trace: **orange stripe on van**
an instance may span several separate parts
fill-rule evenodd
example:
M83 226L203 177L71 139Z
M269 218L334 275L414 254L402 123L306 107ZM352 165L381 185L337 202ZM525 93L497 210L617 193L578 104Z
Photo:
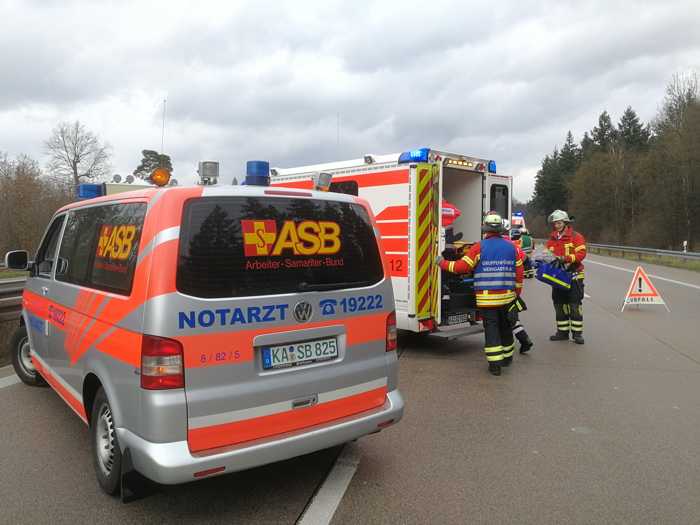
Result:
M130 365L136 368L140 368L141 364L141 355L142 335L138 333L120 328L116 328L114 332L110 333L104 340L99 342L96 346L98 350L122 362Z
M208 334L184 335L173 337L183 344L186 368L197 368L229 364L235 364L250 361L254 358L253 340L257 336L272 333L282 333L296 330L329 326L344 324L346 329L347 345L351 346L373 341L384 341L386 337L386 320L389 313L382 313L352 317L341 320L334 320L273 328L212 333ZM223 354L218 361L216 354Z
M196 429L188 430L188 442L191 452L199 452L219 447L241 443L306 428L370 410L383 405L386 399L387 387L383 387L369 391L313 406L255 418Z
M32 361L36 369L47 382L82 420L87 424L87 417L83 404L55 378L53 374L43 367L37 359L32 358Z
M149 299L161 295L174 292L176 291L176 273L178 261L178 255L179 239L173 239L157 246L156 249L146 258L153 258L154 263L151 267L150 281L148 284L148 291ZM154 267L160 263L164 265L160 267ZM146 263L145 259L142 264Z
M183 203L190 198L200 197L203 192L203 186L195 186L193 187L183 187L171 190L169 189L156 201L148 211L148 219L142 232L139 253L143 250L154 237L161 231L171 227L180 226Z

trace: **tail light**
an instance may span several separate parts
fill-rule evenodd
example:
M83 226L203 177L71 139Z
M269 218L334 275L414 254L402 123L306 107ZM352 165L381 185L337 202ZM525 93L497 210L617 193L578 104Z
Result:
M395 351L397 348L397 337L396 316L395 312L391 312L387 318L386 325L386 351Z
M141 387L150 390L158 390L184 388L183 349L181 343L175 340L154 336L144 335L142 340L141 361Z

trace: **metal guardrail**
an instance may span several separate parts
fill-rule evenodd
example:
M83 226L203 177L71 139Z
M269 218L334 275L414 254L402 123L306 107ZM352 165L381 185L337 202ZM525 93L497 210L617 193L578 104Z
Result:
M591 248L596 248L610 251L614 251L626 253L643 254L687 259L692 260L700 260L700 252L689 252L666 250L637 247L621 246L602 244L587 243L587 246Z
M10 321L19 319L21 313L22 297L22 292L27 278L24 277L0 280L0 322L6 321Z

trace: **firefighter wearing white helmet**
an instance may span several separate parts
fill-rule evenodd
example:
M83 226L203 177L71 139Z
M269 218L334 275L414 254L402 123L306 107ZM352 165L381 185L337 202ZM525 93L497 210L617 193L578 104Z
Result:
M573 279L571 289L567 290L552 287L552 297L556 316L557 332L549 338L554 341L568 340L570 335L575 343L584 345L583 330L582 302L584 295L584 267L582 262L586 255L586 245L585 238L571 227L572 220L566 211L556 210L548 216L548 221L552 226L552 232L548 241L546 247L554 256L564 264L566 269L572 273Z
M459 261L447 261L438 256L438 263L443 270L459 274L474 272L474 285L477 305L483 318L485 335L485 352L489 372L495 375L501 375L501 368L511 365L514 347L514 340L507 309L521 293L523 280L523 253L507 239L502 236L503 230L502 218L498 213L491 211L484 218L482 229L485 237L479 242L474 244Z

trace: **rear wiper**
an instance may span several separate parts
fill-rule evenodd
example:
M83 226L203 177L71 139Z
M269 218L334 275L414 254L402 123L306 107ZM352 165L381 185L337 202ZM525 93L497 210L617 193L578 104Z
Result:
M356 288L369 285L372 281L355 281L353 282L320 283L315 283L311 284L307 282L300 282L298 288L299 291L320 291L336 289L349 288L349 287Z

